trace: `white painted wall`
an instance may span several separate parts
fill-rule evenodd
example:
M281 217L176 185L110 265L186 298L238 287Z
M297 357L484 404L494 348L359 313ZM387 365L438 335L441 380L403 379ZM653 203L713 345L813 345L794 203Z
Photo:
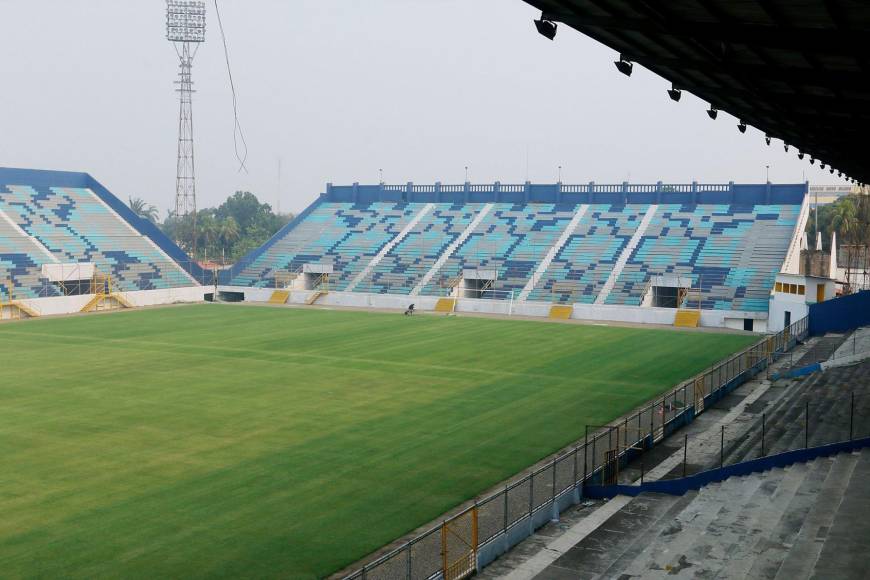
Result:
M809 309L805 296L778 292L773 294L769 306L769 310L768 331L777 332L783 330L785 326L785 311L791 312L791 324L808 315Z
M606 322L673 325L676 309L611 305L574 304L573 319ZM405 309L412 303L420 311L433 310L439 297L337 292L331 292L318 300L317 305L366 308ZM456 306L456 312L480 313L537 317L547 317L551 304L547 302L495 300L460 298ZM754 332L765 332L767 328L767 313L726 310L701 310L701 326L742 330L744 317L754 319ZM219 291L244 292L246 301L267 302L274 289L222 286ZM288 302L292 304L304 304L312 292L292 291Z
M211 291L212 287L195 286L191 287L136 291L120 293L127 301L137 307L177 303L186 303L203 302L204 294ZM62 296L20 300L44 316L77 313L93 298L92 294L74 296Z

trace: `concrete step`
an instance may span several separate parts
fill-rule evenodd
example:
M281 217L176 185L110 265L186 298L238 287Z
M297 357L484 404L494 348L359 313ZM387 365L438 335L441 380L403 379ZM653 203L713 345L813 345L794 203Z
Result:
M817 496L820 487L830 471L831 461L825 459L803 464L794 464L790 469L800 476L784 484L761 515L758 532L747 545L748 549L742 559L736 562L733 578L738 578L741 573L746 572L745 577L773 578L783 561L800 526L801 521Z
M870 486L866 485L870 477L870 449L864 449L856 453L857 461L842 501L837 510L829 530L820 529L817 538L824 541L821 551L810 577L819 580L833 578L844 580L863 580L867 579L868 557L870 550L870 520L867 515L870 504Z
M604 570L599 578L615 578L620 577L621 572L640 556L663 530L672 524L676 516L689 504L696 498L698 492L692 491L685 494L676 501L641 533L634 537L632 542L627 545L621 555Z
M790 547L775 577L778 580L794 580L810 577L821 552L825 537L843 500L844 494L849 485L854 470L858 462L858 456L849 453L836 455L833 459L824 458L824 460L833 462L828 476L811 503L811 508L804 519L794 542Z
M634 542L605 572L602 578L658 577L753 578L789 577L777 575L791 553L799 533L805 533L805 521L812 522L823 495L842 499L842 491L848 483L851 473L846 466L857 462L857 455L851 460L842 455L835 458L823 458L761 473L731 478L702 488L691 500L673 504L657 523L636 538ZM839 491L833 481L841 481Z

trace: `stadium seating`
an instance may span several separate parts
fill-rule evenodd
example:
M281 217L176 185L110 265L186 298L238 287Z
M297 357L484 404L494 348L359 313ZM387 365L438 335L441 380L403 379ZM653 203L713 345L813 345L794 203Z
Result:
M429 284L423 288L422 295L436 295L440 292L439 281L460 276L465 269L477 269L494 271L498 274L489 292L484 292L483 298L508 299L512 291L522 290L537 265L571 219L576 209L575 205L531 204L496 204L465 242L446 261Z
M627 206L593 205L587 211L575 230L530 294L528 299L561 302L593 303L600 292L620 254L634 234L646 207L638 205Z
M10 300L8 284L13 283L12 295L18 298L31 298L45 295L45 286L41 278L41 265L52 261L50 255L38 246L32 238L23 234L9 222L4 219L0 219L0 301L6 301Z
M384 257L355 290L376 293L409 294L431 268L446 249L460 236L480 210L480 207L469 207L463 204L436 204L435 208L430 212L397 244Z
M343 203L326 203L317 207L299 226L277 241L265 252L261 254L232 279L231 285L267 287L274 287L276 274L299 272L304 264L332 264L334 275L330 275L330 289L339 291L344 289L375 255L405 227L422 208L422 204L388 203L376 203L365 205L358 205Z
M102 273L111 276L113 289L119 291L150 290L197 285L193 278L155 243L114 210L89 187L51 186L52 177L57 176L60 184L73 178L79 181L91 178L85 174L15 170L1 170L0 176L0 284L13 283L15 298L34 298L61 295L62 291L42 275L42 265L49 264L93 263Z
M545 192L532 186L351 186L333 187L268 244L240 261L222 281L229 286L272 287L277 276L300 271L305 264L331 265L330 290L382 294L444 296L465 276L467 289L476 288L482 298L547 302L641 306L654 278L669 277L697 291L684 295L680 307L702 309L766 311L774 277L783 265L800 213L806 186L738 186L730 185L690 186L540 186Z
M653 219L619 277L616 285L607 298L606 304L640 305L650 277L668 274L677 276L694 287L702 287L702 309L766 311L775 275L779 270L797 221L799 205L759 205L749 206L705 205L685 206L668 204L659 206ZM686 306L697 308L697 301L689 299Z

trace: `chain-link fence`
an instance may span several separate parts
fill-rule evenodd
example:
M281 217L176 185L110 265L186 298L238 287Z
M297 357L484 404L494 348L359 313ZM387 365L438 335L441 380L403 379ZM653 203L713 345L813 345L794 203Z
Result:
M517 543L553 517L561 510L579 500L584 482L598 484L615 482L618 469L643 450L650 448L674 430L689 422L709 404L717 400L751 377L764 370L777 357L788 351L808 335L808 321L806 317L778 333L767 336L750 347L720 362L707 371L691 378L644 407L608 425L588 431L583 442L560 454L499 491L475 502L425 533L369 563L345 578L352 579L427 579L440 574L451 579L460 578L451 567L457 541L451 542L451 529L474 519L477 531L476 542L464 545L474 557L498 543L497 554Z

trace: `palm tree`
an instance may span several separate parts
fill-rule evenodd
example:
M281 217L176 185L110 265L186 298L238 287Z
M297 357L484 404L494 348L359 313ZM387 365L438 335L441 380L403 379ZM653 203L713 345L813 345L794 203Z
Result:
M212 214L203 212L199 216L197 220L197 232L198 236L202 242L201 246L205 251L205 255L207 256L209 249L213 249L213 245L220 232L219 225Z
M220 225L220 237L225 247L232 247L235 242L240 238L241 233L238 224L234 218L231 216L223 220Z
M156 224L159 218L158 209L154 206L146 203L142 198L129 198L129 205L134 214L138 217Z
M847 198L838 203L834 211L831 222L831 228L839 234L841 243L845 244L847 253L846 258L846 281L845 292L850 293L851 280L852 250L856 236L860 236L861 232L858 231L859 225L855 206L851 199Z

